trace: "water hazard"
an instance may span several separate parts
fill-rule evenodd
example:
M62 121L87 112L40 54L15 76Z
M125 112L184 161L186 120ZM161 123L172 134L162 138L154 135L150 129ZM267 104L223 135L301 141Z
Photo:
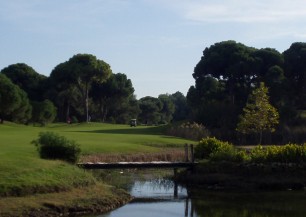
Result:
M99 215L99 217L124 217L128 216L139 217L156 217L154 216L165 217L187 216L185 213L188 212L189 201L188 197L187 190L181 186L177 185L169 179L155 179L148 181L136 181L130 191L130 193L135 199L130 203L116 210L111 212L104 215ZM191 214L188 216L195 216Z
M188 190L168 179L160 178L145 180L135 180L127 189L135 199L130 203L109 213L97 216L100 217L172 217L176 216L189 217L250 217L254 216L259 217L304 217L306 212L306 191L260 192L240 192L216 191L205 191L198 189Z

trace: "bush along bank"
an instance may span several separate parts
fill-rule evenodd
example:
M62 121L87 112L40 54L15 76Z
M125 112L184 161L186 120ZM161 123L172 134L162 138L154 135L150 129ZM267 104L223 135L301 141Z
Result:
M295 189L305 189L306 183L306 144L302 145L290 144L282 146L266 146L268 147L257 146L250 150L238 149L229 143L218 140L214 138L207 138L200 141L198 145L195 149L195 155L200 163L190 171L185 171L176 176L176 180L191 187L196 186L211 189L261 189L272 190Z

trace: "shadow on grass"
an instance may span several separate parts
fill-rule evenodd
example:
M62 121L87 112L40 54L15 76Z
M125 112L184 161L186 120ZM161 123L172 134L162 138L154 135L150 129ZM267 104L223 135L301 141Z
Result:
M129 134L148 135L165 135L165 132L164 134L166 127L164 126L159 126L155 127L155 126L153 127L139 128L135 127L127 129L106 129L100 130L82 131L74 131L72 132L85 133L93 133L110 134Z

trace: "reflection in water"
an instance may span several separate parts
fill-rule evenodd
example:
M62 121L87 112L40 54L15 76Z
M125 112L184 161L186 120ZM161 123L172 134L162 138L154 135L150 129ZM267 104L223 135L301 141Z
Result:
M245 193L206 191L193 190L188 194L185 188L175 185L172 181L164 179L153 179L155 180L141 182L136 181L130 192L136 199L136 200L114 211L98 217L157 217L170 217L174 216L195 217L272 217L304 217L306 210L306 194L304 191L296 192L292 191L282 192L249 192ZM175 190L177 186L177 191Z
M173 217L184 216L184 203L180 202L154 202L152 203L135 203L129 204L112 212L108 214L99 216L100 217Z
M178 185L172 181L167 179L152 179L154 180L146 181L136 181L130 192L131 195L136 198L141 198L162 199L166 199L170 200L177 199L182 199L188 197L186 189L181 186Z
M304 217L306 210L306 195L304 191L295 192L293 191L289 191L285 192L254 192L244 193L222 192L196 192L193 196L192 203L197 214L197 216L204 217L217 217L221 216L232 217L254 217L252 216L261 217Z
M189 200L186 188L183 187L176 184L172 181L167 179L153 179L149 181L135 181L134 185L130 191L131 195L136 199L128 204L116 210L104 215L100 215L99 217L144 217L142 216L149 217L175 217L180 216L191 217L195 217L197 216L192 214L192 209L191 200Z

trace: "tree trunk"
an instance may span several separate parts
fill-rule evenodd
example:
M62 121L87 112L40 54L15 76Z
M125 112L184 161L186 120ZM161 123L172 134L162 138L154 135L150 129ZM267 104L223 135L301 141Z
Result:
M79 90L81 94L82 101L84 114L86 121L87 123L88 121L88 84L85 84L85 91L81 84L80 79L78 79L77 87Z
M67 121L70 117L70 105L71 104L67 103L66 117L66 119Z
M88 124L89 120L89 104L88 99L89 101L88 96L89 98L88 94L89 96L88 84L86 84L86 121Z
M89 120L89 114L88 101L88 97L86 97L86 121L88 124Z
M107 107L105 107L103 117L103 122L105 122L107 115L108 111Z
M262 141L262 133L263 135L262 129L260 132L259 145L261 145Z
M104 124L104 118L103 120L104 116L104 112L105 108L104 104L101 105L100 116L101 120Z

